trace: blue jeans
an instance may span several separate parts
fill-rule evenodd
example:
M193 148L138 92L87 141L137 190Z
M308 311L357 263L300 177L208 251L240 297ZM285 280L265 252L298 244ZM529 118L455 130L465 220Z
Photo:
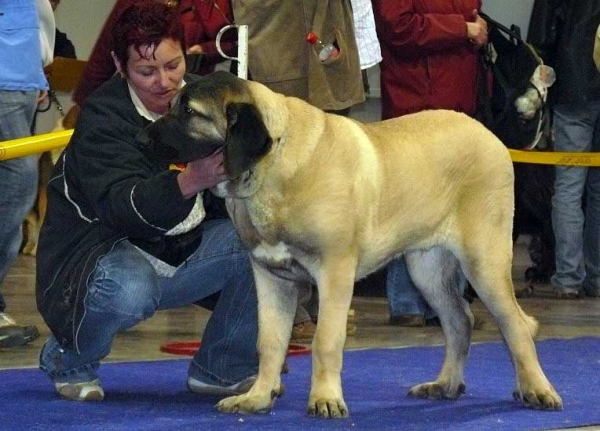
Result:
M76 346L72 349L62 349L54 337L50 337L40 354L40 367L56 382L84 382L96 379L100 360L109 354L114 337L119 332L132 327L139 322L152 316L156 310L175 308L190 304L220 291L220 296L205 329L200 348L191 361L189 375L206 383L228 386L258 373L258 357L256 345L258 330L258 310L255 286L249 257L229 220L213 220L206 223L201 245L177 271L172 278L160 277L146 258L129 241L122 241L107 255L99 259L96 269L88 284L89 288L84 302L86 309L85 315L77 332Z
M558 290L577 290L584 289L587 294L597 295L600 287L600 169L576 166L557 166L552 203L552 220L556 243L556 272L551 281L554 288ZM600 102L596 101L574 105L556 105L554 109L555 149L560 152L581 152L600 151ZM582 207L584 191L588 192L584 211Z
M17 255L22 241L22 224L27 214L32 207L37 193L38 172L37 163L38 157L34 155L0 162L0 286ZM37 105L38 91L8 91L0 90L0 142L30 136L30 130ZM0 293L0 313L5 310L5 301Z
M413 282L408 272L405 260L401 257L393 260L388 264L386 278L386 290L388 301L390 316L395 317L402 315L422 315L426 320L437 316L429 306Z
M386 281L386 290L388 301L390 317L396 317L402 315L421 315L427 320L437 316L435 312L429 305L413 282L408 271L404 258L400 257L391 261L387 266ZM466 286L466 279L461 271L458 281L461 294L464 293Z

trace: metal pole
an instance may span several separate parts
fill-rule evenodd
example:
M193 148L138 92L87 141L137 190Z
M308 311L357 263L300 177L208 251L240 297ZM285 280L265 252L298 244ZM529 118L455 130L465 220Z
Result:
M216 47L220 55L225 58L238 62L237 74L239 78L247 79L248 73L248 25L228 25L221 28L216 37ZM231 28L237 28L238 34L238 48L237 57L231 57L223 52L220 43L222 35Z

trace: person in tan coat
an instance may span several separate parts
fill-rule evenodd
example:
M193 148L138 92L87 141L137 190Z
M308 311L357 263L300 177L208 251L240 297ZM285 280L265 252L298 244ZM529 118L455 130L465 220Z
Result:
M323 110L348 116L350 107L365 100L363 84L350 0L299 0L291 1L261 0L233 1L233 13L236 25L248 25L249 46L248 51L249 79L263 83L273 91L302 99ZM300 293L291 341L311 341L315 331L317 293L313 286L307 285ZM332 43L339 52L336 56L323 62L319 59L317 47L307 42L307 34L313 32L325 43ZM355 331L355 327L350 327L348 333Z

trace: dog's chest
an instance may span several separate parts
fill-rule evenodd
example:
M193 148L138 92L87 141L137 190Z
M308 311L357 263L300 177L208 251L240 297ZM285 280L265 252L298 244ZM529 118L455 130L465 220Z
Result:
M251 250L253 258L269 267L282 268L286 268L290 266L293 260L293 256L288 246L284 242L280 242L274 245L262 241Z
M293 254L288 244L282 239L285 227L281 225L280 214L281 209L275 206L274 202L264 202L257 199L252 201L248 201L247 209L248 221L254 231L255 244L251 248L251 252L254 258L270 267L285 267L289 266L293 259Z
M306 267L306 262L311 262L313 259L306 259L306 255L299 252L282 241L274 245L262 242L251 250L252 258L259 262L273 273L285 279L314 283L314 278L311 273L310 266Z
M261 201L248 199L249 200L236 200L230 207L232 217L242 240L249 249L253 259L276 272L281 276L305 280L310 278L304 264L311 260L307 253L302 250L295 242L288 241L292 237L286 229L287 224L283 222L282 207L271 202L266 203Z

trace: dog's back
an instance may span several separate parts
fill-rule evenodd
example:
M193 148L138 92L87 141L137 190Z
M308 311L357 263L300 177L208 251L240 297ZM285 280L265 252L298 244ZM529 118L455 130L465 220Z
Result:
M462 240L475 226L479 226L482 216L512 222L514 176L510 156L504 145L490 132L478 122L465 115L450 111L437 110L424 112L382 122L363 124L351 120L333 122L333 128L345 128L347 142L338 143L340 156L348 159L343 165L349 166L344 176L328 175L329 183L321 198L331 204L332 189L341 191L351 177L352 192L358 196L352 201L362 203L358 224L361 228L361 243L365 260L359 264L359 271L367 273L382 264L376 261L393 250L423 248L444 244L451 247ZM505 241L510 242L510 229L506 229ZM393 236L388 233L399 231L400 235Z

